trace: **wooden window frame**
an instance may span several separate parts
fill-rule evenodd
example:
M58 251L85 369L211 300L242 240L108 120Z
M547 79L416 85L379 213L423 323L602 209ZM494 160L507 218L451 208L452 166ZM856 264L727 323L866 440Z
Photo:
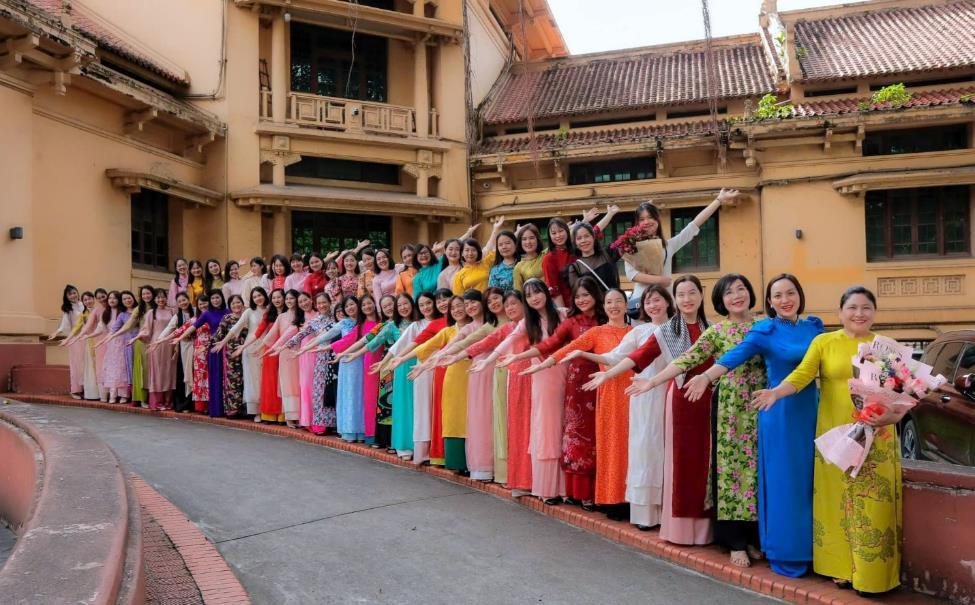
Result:
M153 271L170 271L170 247L169 220L170 200L169 195L143 187L139 192L132 193L130 197L131 219L131 263L133 267ZM156 258L155 262L143 262L149 257ZM157 245L149 246L146 242L152 242Z
M870 157L916 153L930 153L965 149L969 147L969 125L964 123L906 129L884 130L867 132L863 145L863 157ZM937 146L915 150L897 151L892 150L894 141L903 138L923 142L929 142L937 140ZM961 146L952 146L951 138L960 135Z
M707 261L711 259L702 258L704 254L699 247L703 244L701 233L675 254L673 262L673 273L679 273L714 271L720 270L720 224L719 220L720 212L715 212L700 229L702 233L713 225L715 240L715 249L713 263ZM676 235L702 211L705 207L690 207L670 210L671 237ZM682 253L690 253L692 260L685 265L679 264L677 258ZM676 223L677 218L685 218L689 221L679 228Z
M963 258L971 256L971 190L969 186L939 187L868 191L864 200L865 238L867 262L881 262L905 260L926 260L944 258ZM944 221L945 202L950 200L948 192L953 190L965 191L964 197L966 201L963 231L969 235L964 241L965 247L962 252L945 252ZM933 253L916 252L920 244L918 236L918 220L920 203L919 192L925 190L946 191L945 196L937 200L935 224L937 252ZM889 197L895 193L899 195L910 194L911 226L911 254L895 254L894 249L895 245L893 233L893 203ZM872 200L882 204L883 242L883 256L871 258L870 209L868 205L872 203L871 197L876 198L881 196L885 199Z
M656 178L656 160L654 156L642 156L626 158L569 164L568 185L599 185L640 180L650 180ZM612 179L604 181L595 180L597 173L612 173L623 170L629 170L635 174L638 169L647 172L651 176L644 178Z
M372 240L369 248L390 248L392 244L392 218L384 215L340 213L305 211L293 211L291 215L291 242L292 250L299 253L318 252L324 254L334 251L330 249L321 250L321 241L325 238L335 238L339 240L336 250L353 249L358 241L365 238ZM300 246L296 236L298 231L310 228L312 232L311 246ZM384 233L385 241L376 241L377 233Z
M289 84L292 91L329 97L353 99L378 103L388 103L389 93L389 40L379 36L357 33L353 36L352 32L300 22L292 22L290 33L290 59L291 63ZM296 65L301 64L301 53L295 51L298 38L308 35L310 48L308 56L310 87L296 86ZM334 69L336 78L334 91L322 91L318 84L318 76L323 67ZM381 94L369 96L370 76L374 74L381 74L382 79ZM357 86L357 94L346 95L346 82L354 65L353 80ZM328 37L339 39L333 44L321 43ZM354 38L357 43L353 53L351 42Z

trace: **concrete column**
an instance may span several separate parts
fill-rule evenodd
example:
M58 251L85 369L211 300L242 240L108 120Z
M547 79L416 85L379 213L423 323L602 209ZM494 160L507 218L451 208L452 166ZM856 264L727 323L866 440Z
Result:
M429 134L429 125L430 105L427 72L427 58L426 37L422 37L415 43L414 56L414 100L416 135L421 138L427 138ZM416 0L415 7L420 6L422 11L422 0Z
M429 196L429 173L428 169L421 167L418 171L416 188L418 197L424 198Z
M271 218L272 222L271 232L272 230L272 250L277 254L284 254L291 249L291 244L288 232L288 217L284 209L274 211Z
M429 234L429 222L424 219L419 219L418 221L416 241L422 243L431 244Z
M276 15L272 21L271 34L271 66L272 116L274 122L281 123L285 121L288 100L287 95L289 87L289 77L288 56L286 40L286 24L282 15Z
M276 158L272 163L272 185L283 187L286 185L285 178L285 162L283 158Z
M423 17L425 16L425 0L414 0L413 7L413 12L414 16Z

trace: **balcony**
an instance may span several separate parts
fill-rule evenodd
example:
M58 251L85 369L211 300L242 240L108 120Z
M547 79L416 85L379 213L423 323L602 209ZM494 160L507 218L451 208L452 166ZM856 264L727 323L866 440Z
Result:
M287 114L284 121L286 124L351 133L361 132L375 134L409 137L420 136L416 131L416 110L411 107L357 100L322 96L307 93L289 92L287 96ZM273 119L271 107L271 90L262 90L260 94L260 118L264 120ZM427 137L438 138L438 115L436 109L431 109Z

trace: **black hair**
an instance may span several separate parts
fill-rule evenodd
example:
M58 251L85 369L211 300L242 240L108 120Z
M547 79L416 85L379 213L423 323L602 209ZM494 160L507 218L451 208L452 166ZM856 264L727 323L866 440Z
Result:
M805 296L801 285L798 279L795 275L787 273L780 273L769 280L766 287L764 304L766 314L769 318L773 318L777 317L777 313L771 304L771 290L773 285L779 281L784 280L790 281L796 289L800 299L799 306L796 312L797 316L803 314L805 307Z
M749 295L749 309L754 307L756 300L753 288L749 280L744 275L737 273L728 273L721 277L716 283L712 292L711 298L715 311L722 316L728 317L730 313L723 302L723 297L726 290L736 282L740 280L746 289Z
M65 313L69 313L73 311L72 303L69 301L68 296L71 291L77 292L78 290L76 287L70 284L66 284L63 289L62 298L61 310ZM79 298L80 301L80 295Z
M541 342L543 333L541 314L528 305L527 298L530 293L537 291L543 293L546 299L545 308L548 320L545 333L552 336L560 321L560 317L556 309L548 288L542 280L533 278L526 281L523 287L525 299L525 326L529 341L533 345Z
M659 284L649 284L646 288L641 296L639 312L639 319L644 322L652 321L645 309L646 300L653 294L657 294L664 298L667 303L667 314L668 318L672 317L676 314L676 309L673 298L669 291L664 287Z
M535 252L536 255L540 255L543 253L542 246L543 241L538 227L532 223L528 223L520 228L516 233L517 255L519 261L525 253L522 243L522 240L525 234L529 232L533 234L537 242L537 246Z
M463 247L463 243L458 238L452 238L445 241L444 246L444 253L440 260L441 260L441 271L449 266L449 261L446 252L447 248L453 243L457 243L460 249L461 256L458 261L461 265L463 262L462 255Z
M386 270L393 271L395 270L395 263L390 251L385 248L381 248L376 250L375 256L376 272L380 272L384 270L380 268L378 258L380 253L386 256L388 267Z
M418 269L438 263L439 260L433 251L431 247L426 244L418 244L415 249L414 258L414 266ZM427 250L431 259L427 265L420 265L419 257L422 250Z
M703 300L704 288L699 278L694 275L689 274L685 274L674 280L672 287L675 299L676 299L676 289L681 284L687 282L694 284L697 289L701 294ZM698 322L699 323L706 328L709 324L705 313L703 303L699 307L697 312ZM679 335L679 326L677 334Z
M289 262L292 261L298 260L302 261L303 264L305 262L304 257L301 253L295 252L290 256L290 258Z
M125 307L123 299L125 295L129 295L136 303L132 310L133 314L134 313L138 312L138 304L139 298L135 296L133 292L129 290L124 290L119 293L119 308L124 311L129 310Z
M198 259L189 260L188 273L187 288L189 288L191 284L197 283L197 278L201 283L206 284L206 268ZM201 276L198 278L193 275L193 269L197 265L201 271Z
M272 280L277 276L275 276L273 267L276 261L280 261L284 268L284 272L283 276L286 277L291 274L291 269L290 264L287 258L279 254L274 254L271 258L266 267L266 273L268 280Z
M363 323L365 319L363 314L360 299L353 295L342 297L340 305L347 318L352 320L357 324ZM350 316L345 309L346 305L350 302L353 302L356 307L356 312L354 316Z
M230 260L224 265L223 279L225 283L230 282L232 278L231 273L232 266L237 265L239 272L239 262L234 260Z
M195 317L196 311L195 305L190 304L185 312L177 303L176 309L176 313L182 326L184 316L187 316L191 318ZM191 301L188 293L184 291L176 293L176 298L177 302L180 297L186 298L187 302Z
M293 309L293 314L292 326L301 327L305 322L305 313L296 300L296 303ZM298 292L298 301L302 295L303 295L313 301L314 300L308 292L303 292ZM296 292L294 289L289 292Z
M663 224L659 209L654 205L652 201L647 201L642 203L636 208L634 216L634 225L639 224L641 214L647 212L650 216L657 224L657 231L656 235L661 241L664 250L666 251L666 240L663 234Z
M411 262L409 265L403 264L405 269L413 268L419 270L421 267L416 259L417 247L412 244L408 243L401 246L400 251L401 260L404 252L408 250L413 253L413 257Z
M454 302L460 300L463 304L463 296L456 296L451 297L448 307L448 312L446 313L447 321L447 326L453 326L457 324L457 320L453 316L452 309ZM465 315L466 318L466 312Z
M265 307L271 306L269 296L267 292L263 287L258 286L251 289L250 296L250 300L247 302L251 310L255 310L259 307L254 300L254 292L259 293L263 295L265 300Z
M465 262L463 259L463 251L467 246L474 248L477 252L477 262L481 261L483 257L483 251L480 243L476 239L472 238L468 238L462 241L461 256L461 263Z
M87 296L93 299L95 298L95 295L90 291L85 291L81 293L81 297L82 299Z
M378 302L369 294L365 294L359 299L360 303L360 308L362 317L362 321L358 323L363 323L368 320L368 317L362 308L366 300L372 301L375 309L374 313L376 317L376 321L379 322L383 321L383 314Z
M122 306L121 301L121 294L118 290L113 290L107 293L105 308L102 314L102 323L108 325L112 319L112 308L110 304L110 301L113 296L117 299L117 305L115 309L117 313Z
M434 298L435 296L435 301L440 300L446 298L450 298L453 296L453 292L448 288L439 288L433 292Z
M210 301L211 308L220 309L226 309L227 307L226 300L223 293L221 289L212 289L207 293L207 297L208 301L215 295L220 296L221 306L217 307L212 306L214 305Z
M497 235L495 239L495 250L498 251L497 243L500 237L504 236L510 238L514 245L514 252L513 257L516 263L520 260L521 255L521 251L519 239L516 237L515 233L509 230L502 230ZM504 260L499 252L495 256L495 265L501 264Z
M377 314L380 322L387 321L393 321L395 325L399 325L399 320L398 313L396 309L396 296L392 294L386 294L382 296L377 304ZM382 304L387 298L393 300L393 308L392 317L387 317L382 309Z
M615 292L622 296L624 303L624 307L623 320L625 324L631 324L630 318L625 309L628 301L628 297L625 291L617 287L611 287L602 294L602 303L600 307L607 316L606 322L608 323L608 313L605 313L605 303L609 294Z
M265 274L267 270L267 264L262 256L255 256L250 259L250 264L258 263L261 268L259 274Z
M498 319L496 315L488 309L485 296L478 289L469 289L463 294L462 298L466 301L477 301L481 306L484 324L485 323L497 326Z
M863 295L872 303L875 308L877 308L877 303L876 298L872 291L861 285L853 286L846 289L841 296L840 301L840 308L841 310L849 298L855 295Z
M139 316L145 315L147 311L156 307L155 300L155 288L151 285L145 284L140 286L138 290L139 294L137 298L137 307ZM147 290L150 291L152 295L152 300L148 303L142 300L142 293Z
M220 268L220 264L218 260L210 257L206 262L204 266L204 290L208 292L214 289L213 285L214 277L211 273L209 268L211 263L216 264L219 270ZM218 271L218 276L222 278L222 272L223 271Z
M607 322L608 318L603 307L604 299L604 294L597 283L595 279L587 275L578 279L571 290L570 301L565 301L570 305L568 315L570 317L579 315L583 312L575 305L575 297L578 290L583 289L593 297L594 301L593 312L598 324L603 324Z
M546 230L549 238L550 250L556 249L551 234L551 230L554 225L562 229L566 232L567 236L565 247L567 250L571 250L572 246L571 236L571 232L568 225L564 219L558 217L554 217L549 220Z
M577 233L581 230L586 230L593 236L593 256L597 257L604 253L601 246L600 239L596 235L595 229L587 223L583 222L579 222L572 227L570 242L569 241L571 253L578 258L583 258L581 251L575 244Z
M94 293L96 297L96 299L99 293L105 294L107 297L108 292L103 288L99 287L95 289Z
M483 300L486 308L487 307L489 299L492 295L497 295L501 296L503 302L505 295L505 291L500 288L491 286L487 288L483 293Z
M355 262L354 261L354 265L353 274L360 275L360 269L358 260L353 252L349 251L341 255L338 260L338 267L341 275L346 273L345 262L345 257L351 256Z
M436 299L434 293L430 292L423 292L416 296L416 307L418 315L419 313L419 300L422 298L429 298L433 306L433 310L430 317L431 320L438 319L443 317L436 305Z
M179 281L180 275L176 269L180 261L186 263L187 261L184 257L180 256L175 259L173 267L174 273L173 282L179 285ZM188 270L187 279L188 283L192 279L192 275L190 275Z
M396 317L396 324L397 326L401 324L402 320L410 321L414 321L418 320L420 316L416 301L407 293L403 292L396 296L396 308L394 312ZM407 317L402 317L399 311L399 300L404 299L409 301L411 306L411 311Z
M233 294L228 299L227 298L226 305L229 310L231 304L235 299L240 300L240 301L243 306L244 302L242 296L238 294Z
M265 314L265 322L269 324L275 321L281 311L273 304L272 300L274 292L280 292L283 299L286 295L285 291L280 288L271 291L268 295L267 310ZM282 309L286 308L282 305Z

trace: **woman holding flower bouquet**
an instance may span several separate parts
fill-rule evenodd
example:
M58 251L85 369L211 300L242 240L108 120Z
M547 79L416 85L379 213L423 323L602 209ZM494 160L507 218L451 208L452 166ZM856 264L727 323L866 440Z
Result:
M901 475L898 441L894 427L904 413L888 412L865 421L880 429L865 462L855 479L816 455L814 471L813 518L813 569L817 573L831 577L839 587L851 587L862 593L882 593L899 586L901 518ZM873 341L872 329L876 312L876 299L872 292L860 285L847 289L841 297L839 315L843 328L815 338L798 367L773 389L758 391L754 398L754 405L763 411L772 408L778 400L795 394L820 377L820 396L816 436L850 421L856 411L849 392L848 381L853 377L852 358L857 355L859 344Z
M623 250L619 250L623 254L625 275L633 284L633 291L630 300L629 309L631 313L638 310L643 291L651 284L658 284L668 288L671 282L673 259L677 252L693 240L699 234L700 229L713 214L722 206L739 195L738 189L721 189L717 197L695 217L693 221L669 239L665 239L659 228L662 222L659 210L652 202L644 202L636 209L635 216L636 228L643 228L638 237L659 238L663 254L662 265L651 267L632 263L637 259Z

